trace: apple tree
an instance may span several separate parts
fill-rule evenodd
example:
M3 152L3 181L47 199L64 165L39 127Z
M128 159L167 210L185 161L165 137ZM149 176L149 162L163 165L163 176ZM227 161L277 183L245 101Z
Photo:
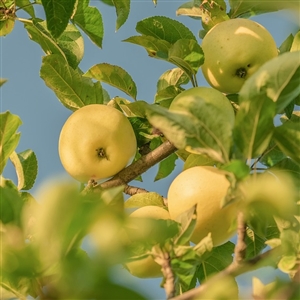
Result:
M0 0L0 38L13 32L15 22L21 22L31 41L38 44L44 52L40 69L40 78L66 109L72 112L71 116L83 115L62 131L59 148L62 162L71 180L46 182L36 198L30 193L36 180L38 156L30 149L20 152L16 150L21 136L19 130L22 120L12 111L0 112L0 167L1 275L0 292L2 299L149 299L145 292L135 286L124 286L116 282L111 274L116 268L140 278L142 283L153 277L162 278L156 289L164 288L166 299L243 299L244 295L237 278L241 275L267 266L286 276L279 277L266 286L256 278L251 281L253 299L300 299L300 219L299 208L300 166L300 31L287 36L277 48L271 35L263 26L251 20L251 16L282 10L300 13L299 1L196 0L180 4L175 14L191 18L200 26L198 32L194 32L178 20L159 14L159 1L154 0L158 14L139 21L123 42L146 50L145 58L167 62L170 68L158 77L156 93L148 99L138 99L138 87L130 74L120 66L95 60L95 64L85 71L78 67L84 56L83 40L89 40L101 49L104 37L104 28L101 11L88 0ZM178 160L184 166L169 188L168 196L148 189L142 177L153 165L159 169L153 181L161 180L173 174ZM116 31L120 29L130 17L132 3L128 0L101 0L116 11ZM9 160L13 163L17 176L17 182L2 175ZM105 84L118 89L124 96L110 97ZM205 86L199 85L199 76L202 72L207 82ZM0 78L1 89L8 79ZM18 17L21 11L27 18ZM88 107L88 113L82 113Z

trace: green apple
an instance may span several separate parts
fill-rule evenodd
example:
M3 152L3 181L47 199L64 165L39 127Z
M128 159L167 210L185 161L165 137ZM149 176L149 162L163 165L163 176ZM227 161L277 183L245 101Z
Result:
M201 45L204 53L205 59L202 69L203 74L208 83L213 87L224 93L238 93L245 81L262 65L269 60L277 56L278 52L275 41L269 31L261 25L251 20L238 18L239 19L232 19L221 22L214 26L204 37Z
M202 98L206 103L209 103L221 109L224 115L226 115L229 121L231 121L232 125L234 124L235 116L233 108L230 102L226 97L226 96L219 91L213 88L209 87L194 87L189 89L182 92L174 98L169 108L172 111L185 111L189 109L189 105L195 102L198 98Z
M72 177L81 182L86 182L91 179L97 180L107 178L113 176L124 168L131 162L135 155L137 146L136 138L132 127L128 119L118 110L110 106L99 104L92 104L83 107L74 112L66 121L61 130L58 147L60 160L64 168Z
M161 270L161 266L154 261L153 257L149 255L145 258L138 260L132 261L126 264L126 267L133 276L141 278L147 278L162 277L163 275ZM153 206L149 205L149 206L140 207L132 213L130 214L129 218L141 218L162 219L171 219L168 211L162 208L163 207Z
M197 204L197 220L195 228L190 241L196 244L210 233L212 238L213 244L215 246L221 245L230 239L235 234L235 226L234 226L238 211L238 205L234 203L228 205L223 208L221 207L223 198L225 197L230 184L226 177L224 172L212 166L196 166L185 170L176 177L171 184L168 191L168 207L171 218L176 221L178 216L191 208Z

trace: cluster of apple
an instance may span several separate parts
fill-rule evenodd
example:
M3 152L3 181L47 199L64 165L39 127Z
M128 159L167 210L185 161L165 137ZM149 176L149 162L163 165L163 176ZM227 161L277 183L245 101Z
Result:
M206 101L222 108L223 113L233 122L235 117L233 109L230 103L223 93L237 93L243 84L262 64L278 55L277 47L270 33L261 25L253 21L245 19L233 19L216 24L206 35L203 40L202 46L205 56L205 61L202 67L202 71L207 81L212 87L200 87L192 88L181 93L172 102L170 110L176 111L184 109L189 98L199 96ZM62 128L59 140L59 155L63 166L70 175L80 182L86 182L91 179L99 180L111 177L127 166L135 156L137 145L135 134L131 125L126 116L116 109L110 106L97 104L92 104L79 109L70 116ZM197 204L197 222L191 239L192 243L197 243L210 233L215 247L229 240L235 232L233 221L237 218L238 206L234 204L221 208L221 201L225 196L230 184L226 177L226 173L212 166L196 166L185 170L176 177L170 186L168 192L168 210L155 206L144 206L134 211L129 217L135 218L146 217L156 219L171 219L176 220L180 214ZM151 277L162 276L161 267L149 256L146 258L131 262L126 265L128 270L137 277Z

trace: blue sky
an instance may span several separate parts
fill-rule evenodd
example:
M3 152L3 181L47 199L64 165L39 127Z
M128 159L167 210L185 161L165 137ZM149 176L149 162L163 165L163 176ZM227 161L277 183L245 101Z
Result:
M57 149L58 137L62 126L71 112L58 101L53 91L48 88L39 76L39 72L41 65L41 59L44 54L38 44L31 42L21 22L17 22L13 32L7 36L0 38L0 76L9 80L0 90L0 103L1 113L8 110L22 119L23 124L20 128L21 134L21 140L17 149L18 153L30 148L36 153L39 164L39 172L35 187L32 191L34 196L40 184L48 179L60 176L66 176L59 159ZM164 71L174 67L170 64L163 61L150 58L144 49L133 44L120 42L124 39L137 34L135 30L136 23L144 18L156 15L163 15L176 19L189 27L196 36L201 28L200 21L182 16L176 17L176 9L187 1L158 1L157 7L154 6L151 0L137 1L132 1L129 19L119 31L115 33L115 23L116 17L114 8L107 6L100 1L92 0L91 5L99 7L103 18L105 34L103 44L103 49L97 48L84 34L85 48L85 55L79 67L85 72L96 63L107 62L124 68L132 77L138 87L138 99L152 103L156 90L156 83L159 77ZM299 28L299 16L288 12L266 14L252 18L267 28L275 39L278 47L290 33L295 34ZM155 191L165 196L169 185L174 177L180 172L182 164L178 163L176 170L172 175L165 179L157 182L153 182L156 171L156 166L145 174L143 183L132 183L148 190ZM152 299L163 299L165 295L163 289L158 288L160 280L137 280L129 276L125 281L138 282L142 290L148 290L152 295ZM16 181L16 176L13 168L9 163L3 175ZM124 95L121 92L109 86L105 86L111 97ZM208 86L200 72L198 76L198 86ZM268 280L269 269L259 273L261 279ZM28 17L24 13L18 17ZM123 277L119 277L121 281L126 279Z

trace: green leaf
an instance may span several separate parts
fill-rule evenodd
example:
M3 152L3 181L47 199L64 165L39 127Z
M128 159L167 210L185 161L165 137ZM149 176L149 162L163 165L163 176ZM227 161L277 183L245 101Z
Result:
M21 119L16 115L11 114L8 110L7 112L3 113L0 114L0 173L1 175L8 159L11 154L16 148L19 142L20 137L20 133L18 132L17 131L19 127L22 123Z
M28 32L31 39L39 44L47 55L54 54L58 54L68 61L69 65L75 70L83 57L84 52L84 48L83 39L78 29L72 24L68 24L65 31L61 34L59 38L55 41L47 30L45 22L34 22L31 24L26 23L25 26Z
M16 5L17 6L21 9L25 11L33 18L35 17L34 7L32 3L31 4L30 0L17 0L15 1Z
M122 41L138 45L144 47L150 57L153 57L159 59L167 60L168 58L168 52L171 46L171 44L167 41L151 36L146 36L142 35L144 36L133 36L128 38Z
M187 111L183 112L172 112L162 107L155 105L148 105L147 116L149 121L154 127L159 129L179 150L184 149L192 153L199 154L206 154L214 160L225 163L228 160L231 143L232 123L222 112L219 108L209 103L207 103L200 97L198 98L193 98L187 105Z
M276 164L271 168L268 170L272 171L273 167L275 170L279 170L288 174L293 178L295 182L295 186L296 186L300 187L300 166L291 159L289 158L285 158Z
M90 0L80 0L77 4L77 8L73 20L87 35L98 47L102 48L102 44L104 33L104 28L102 19L102 15L96 7L90 7L89 4Z
M242 160L231 160L230 162L220 167L222 168L219 168L228 172L233 173L238 180L241 180L246 177L250 174L250 169L248 165Z
M178 156L174 153L173 153L166 158L159 163L159 168L154 180L155 181L157 181L166 177L171 174L173 170L174 170L176 165L175 163L178 158Z
M300 93L299 76L300 78L300 67L299 52L286 52L279 56L270 60L261 66L245 83L241 89L239 95L239 102L250 101L259 95L263 97L267 97L276 103L276 113L281 113Z
M181 39L176 41L170 49L168 56L168 60L180 68L191 78L196 74L199 68L204 62L204 55L202 50L197 41L190 39L191 40L185 39Z
M233 259L232 255L234 250L234 244L230 242L228 242L220 246L213 248L213 249L210 253L209 251L209 256L204 260L197 270L197 277L200 283L204 281L210 276L221 271L227 267L228 265L232 263Z
M42 4L44 8L45 14L46 15L47 27L49 31L54 38L58 38L63 32L66 28L69 21L73 13L76 0L42 0Z
M202 25L206 32L207 31L216 25L216 24L229 19L229 18L226 12L227 8L226 9L226 4L224 0L217 0L215 1L201 1L201 5L198 1L190 2L186 3L180 6L176 12L177 15L186 15L195 18L202 18Z
M7 82L7 79L3 78L0 78L0 87L5 83Z
M54 54L58 54L60 55L67 61L66 55L54 40L49 32L45 27L46 27L46 23L44 22L36 22L34 19L32 23L25 23L24 26L27 31L28 31L29 38L39 44L43 50L47 55Z
M163 40L173 44L180 39L192 39L196 40L196 39L192 32L186 26L181 23L177 21L164 16L155 16L144 19L138 22L136 26L136 31L142 35L151 36L155 38Z
M175 97L182 92L182 89L179 88L173 85L172 87L171 85L163 89L158 91L155 96L155 103L156 103L163 107L169 108L170 105Z
M286 158L286 156L279 148L277 144L273 141L272 140L268 148L264 151L263 155L260 159L259 162L266 166L271 167L275 165L279 162Z
M197 154L190 154L185 161L183 168L183 170L196 166L213 166L215 163L216 162L209 157L205 155Z
M173 86L178 87L181 85L187 84L189 80L186 74L182 69L178 68L173 68L173 69L165 71L159 78L157 84L157 92L164 90L170 86Z
M70 67L61 56L55 54L45 57L44 56L40 73L41 78L44 80L46 85L53 90L61 103L68 108L72 110L75 110L83 106L90 104L99 103L99 104L103 103L103 94L100 82L93 83L91 79L81 75L81 72Z
M21 224L22 208L24 203L16 187L10 180L6 180L2 178L1 177L0 192L0 219L3 224L12 223L13 223L18 226L22 225Z
M235 151L241 153L245 159L250 159L263 153L268 146L274 130L273 119L275 115L275 103L268 98L261 96L257 96L246 102L246 101L241 103L240 108L236 116L236 120L233 134L236 146Z
M294 37L291 33L284 41L280 46L279 49L279 54L286 53L284 52L289 52L291 48L294 38Z
M102 63L93 66L83 75L106 83L110 85L119 89L136 100L137 90L136 85L129 74L125 70L118 66L113 65L106 63Z
M134 208L138 207L149 206L149 205L154 206L165 207L164 200L163 202L163 197L155 192L148 192L146 193L138 193L132 196L125 201L125 208Z
M66 56L67 59L70 66L74 69L76 69L81 61L83 57L84 53L84 43L83 38L79 30L72 24L68 24L68 25L65 30L60 36L57 41L58 45L63 51Z
M299 144L300 146L300 123L296 123L289 121L287 121L282 125L275 128L274 135L274 139L278 146L285 154L291 158L300 165Z
M290 50L291 52L298 51L300 51L300 30L295 34Z
M14 28L15 23L15 19L7 18L9 19L0 20L0 37L3 36L5 36L12 32L12 31Z
M112 0L112 2L114 5L116 9L117 18L116 25L116 31L125 23L128 17L130 10L130 0Z
M28 190L32 188L36 179L37 175L38 166L37 159L35 153L31 150L26 150L20 153L13 152L10 156L10 160L11 160L15 167L18 179L18 190Z
M230 8L231 8L229 14L230 18L245 17L276 11L283 9L299 9L299 5L297 2L291 1L278 1L274 2L273 0L266 0L262 1L258 0L229 0Z

